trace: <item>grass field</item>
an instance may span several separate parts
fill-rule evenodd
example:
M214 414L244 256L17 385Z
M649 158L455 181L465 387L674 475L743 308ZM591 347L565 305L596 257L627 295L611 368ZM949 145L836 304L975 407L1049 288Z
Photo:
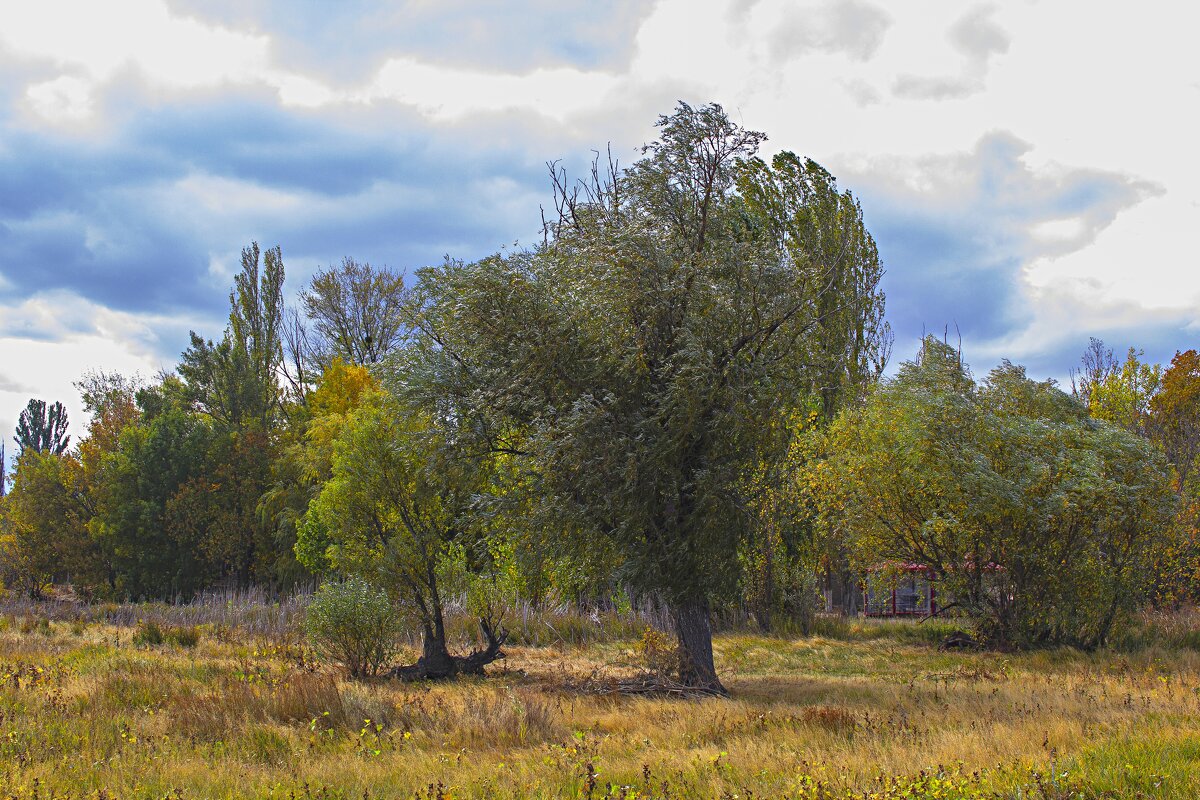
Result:
M945 629L902 623L824 623L821 635L803 639L726 633L717 638L717 662L732 699L674 700L591 694L577 688L593 676L625 674L637 665L636 640L614 634L571 645L514 646L487 678L432 685L348 681L281 628L260 633L224 624L171 631L162 644L135 643L136 627L104 621L56 621L13 615L0 618L0 798L364 798L569 797L674 798L877 797L936 798L1200 797L1200 654L1191 645L1196 619L1185 623L1180 646L1164 646L1158 635L1127 643L1123 651L1086 654L1064 649L1017 654L939 652L932 644Z

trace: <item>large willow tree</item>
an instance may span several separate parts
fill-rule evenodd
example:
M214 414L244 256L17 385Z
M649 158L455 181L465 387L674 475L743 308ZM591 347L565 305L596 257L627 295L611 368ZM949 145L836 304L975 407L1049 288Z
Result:
M781 418L812 388L836 379L839 390L861 368L830 363L831 349L821 337L823 324L848 331L835 350L854 353L865 370L886 348L878 259L855 202L824 192L823 220L808 219L810 186L833 183L789 155L772 166L753 158L765 135L740 128L716 105L694 108L681 103L673 115L659 119L660 135L627 170L598 164L589 178L574 185L555 173L556 205L542 247L422 273L417 347L424 355L412 381L429 383L458 419L475 419L481 442L524 459L548 529L570 532L569 540L607 539L621 556L623 581L669 604L681 649L680 680L698 689L724 693L713 664L710 606L737 586L739 546L752 527L743 490L748 472L759 467L771 420ZM868 319L860 325L838 318L849 310Z

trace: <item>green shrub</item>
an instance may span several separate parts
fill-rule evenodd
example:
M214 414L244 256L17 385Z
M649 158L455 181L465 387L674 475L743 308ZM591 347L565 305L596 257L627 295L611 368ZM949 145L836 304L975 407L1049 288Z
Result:
M195 626L174 626L166 629L163 633L164 640L172 644L185 648L193 648L198 644L201 637L199 629Z
M385 592L360 578L352 578L345 581L322 584L314 595L306 613L305 630L314 646L330 657L343 663L353 677L376 674L393 656L403 630L399 615Z
M151 646L163 644L164 639L163 632L159 626L153 621L142 621L138 626L133 635L132 640L133 644L138 646L145 645Z

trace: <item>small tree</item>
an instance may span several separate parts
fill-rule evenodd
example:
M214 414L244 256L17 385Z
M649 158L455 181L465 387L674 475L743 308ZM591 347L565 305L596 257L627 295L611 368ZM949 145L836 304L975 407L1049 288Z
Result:
M318 360L326 366L335 356L350 364L365 365L378 363L401 344L407 332L403 307L405 298L403 276L393 272L386 267L380 268L345 257L341 266L318 271L300 297L306 315L312 322L319 341L315 343Z
M473 503L482 486L483 475L474 461L457 458L448 440L449 433L430 413L405 406L393 395L379 391L348 415L334 445L331 477L311 503L300 531L295 552L314 571L330 566L346 574L363 576L386 589L419 620L423 636L423 651L418 663L397 672L404 678L441 678L463 673L481 673L484 666L502 655L503 632L495 629L495 620L480 619L487 646L464 657L449 654L444 615L445 604L438 572L453 547L471 541L474 532Z
M314 594L306 613L304 625L307 635L320 651L344 664L352 677L374 676L394 657L403 629L400 619L386 591L357 576L343 581L322 584Z
M67 433L68 423L68 416L64 406L58 401L47 407L46 401L31 399L19 417L15 439L18 446L18 459L27 448L42 453L49 453L56 456L65 453L70 443L70 437Z
M1131 347L1128 351L1124 362L1116 362L1111 350L1105 348L1102 341L1093 337L1088 348L1082 355L1080 369L1072 374L1072 393L1096 419L1101 419L1143 436L1148 436L1153 399L1162 388L1163 372L1161 365L1142 362L1143 352Z
M1175 472L1175 489L1181 502L1171 546L1159 574L1159 600L1200 602L1200 483L1196 478L1200 462L1200 356L1195 349L1176 353L1169 368L1163 376L1162 389L1151 400L1150 436L1152 440L1162 447Z
M82 500L82 478L80 463L71 455L57 455L27 447L18 459L11 492L4 500L3 511L12 538L10 557L14 559L12 580L37 595L43 585L55 581L69 580L85 592L102 583L99 553L86 528L88 510Z

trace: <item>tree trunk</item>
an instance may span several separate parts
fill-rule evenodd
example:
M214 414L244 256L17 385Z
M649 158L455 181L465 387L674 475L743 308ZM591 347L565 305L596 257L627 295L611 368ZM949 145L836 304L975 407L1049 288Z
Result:
M772 613L775 601L774 594L774 556L773 525L768 522L765 527L763 567L761 579L763 583L761 601L757 616L760 628L765 633L770 633L772 629Z
M454 661L448 651L445 633L444 624L439 620L433 628L426 626L423 635L423 646L422 655L417 663L422 673L422 677L433 678L451 677L455 671Z
M686 686L728 697L728 692L718 679L715 669L712 645L712 634L708 602L694 601L671 606L671 614L679 643L680 669L680 682Z
M415 664L397 667L388 672L389 676L407 681L445 679L452 678L460 674L483 675L485 665L505 657L502 648L508 633L502 628L494 630L487 620L481 619L480 626L485 636L486 646L482 649L477 649L465 656L453 656L448 651L443 624L426 625L423 634L423 654Z

